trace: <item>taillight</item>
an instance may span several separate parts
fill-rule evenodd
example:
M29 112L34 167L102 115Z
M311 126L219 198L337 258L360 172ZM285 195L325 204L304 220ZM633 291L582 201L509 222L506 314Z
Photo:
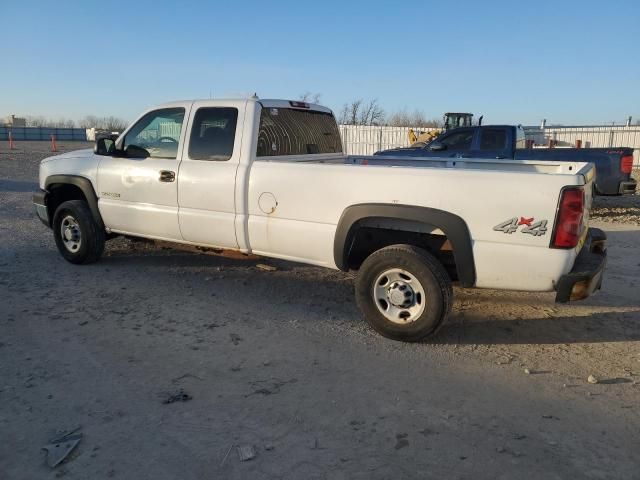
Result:
M624 173L630 174L632 172L633 160L633 155L624 155L621 157L620 168L621 172Z
M552 247L559 248L574 248L579 242L583 227L583 213L585 202L584 190L581 186L577 188L569 188L563 190L557 215Z

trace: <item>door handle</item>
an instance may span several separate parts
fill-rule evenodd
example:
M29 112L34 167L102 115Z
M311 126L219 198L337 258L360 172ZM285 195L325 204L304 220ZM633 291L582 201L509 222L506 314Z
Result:
M159 181L164 182L168 182L168 183L176 181L175 180L175 172L166 170L161 170L160 172Z

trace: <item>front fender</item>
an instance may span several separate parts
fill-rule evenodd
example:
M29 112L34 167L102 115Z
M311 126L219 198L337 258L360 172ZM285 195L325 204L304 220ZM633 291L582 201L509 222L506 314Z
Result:
M44 184L45 190L49 193L58 185L72 185L80 189L85 197L94 218L100 228L105 229L98 206L98 198L94 188L90 180L84 177L73 175L52 175L47 177L46 178ZM52 219L55 212L49 212L49 218Z

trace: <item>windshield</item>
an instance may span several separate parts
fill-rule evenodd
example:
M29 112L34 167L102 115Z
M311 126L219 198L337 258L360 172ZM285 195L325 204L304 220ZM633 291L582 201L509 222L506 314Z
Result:
M270 108L262 108L261 114L257 149L256 153L258 157L270 156L320 154L333 153L342 153L342 144L336 121L332 113L288 108Z

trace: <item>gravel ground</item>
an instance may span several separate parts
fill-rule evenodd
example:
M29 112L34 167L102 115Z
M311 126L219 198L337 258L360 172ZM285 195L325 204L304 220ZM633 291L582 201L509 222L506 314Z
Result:
M596 196L594 202L594 207L592 211L592 218L602 221L611 222L618 222L640 226L640 194L635 195L615 196ZM634 169L631 175L640 183L640 169Z
M555 305L551 294L456 289L453 315L436 339L421 344L404 344L383 339L366 327L354 305L351 274L263 259L278 270L271 272L256 268L257 260L242 260L173 250L151 244L119 240L109 242L105 257L96 264L79 267L64 262L55 249L51 232L34 218L30 201L36 185L38 160L48 155L48 144L33 142L11 153L0 143L0 432L0 479L76 478L231 479L253 478L304 479L453 478L638 479L640 442L640 248L636 198L598 198L594 224L609 234L609 262L602 292L575 305ZM84 438L66 462L51 471L40 448L59 431L80 427ZM241 463L236 446L253 445L257 457ZM598 213L617 208L636 209L633 219ZM61 144L60 151L81 148L78 143ZM597 384L588 383L589 374L599 379Z

